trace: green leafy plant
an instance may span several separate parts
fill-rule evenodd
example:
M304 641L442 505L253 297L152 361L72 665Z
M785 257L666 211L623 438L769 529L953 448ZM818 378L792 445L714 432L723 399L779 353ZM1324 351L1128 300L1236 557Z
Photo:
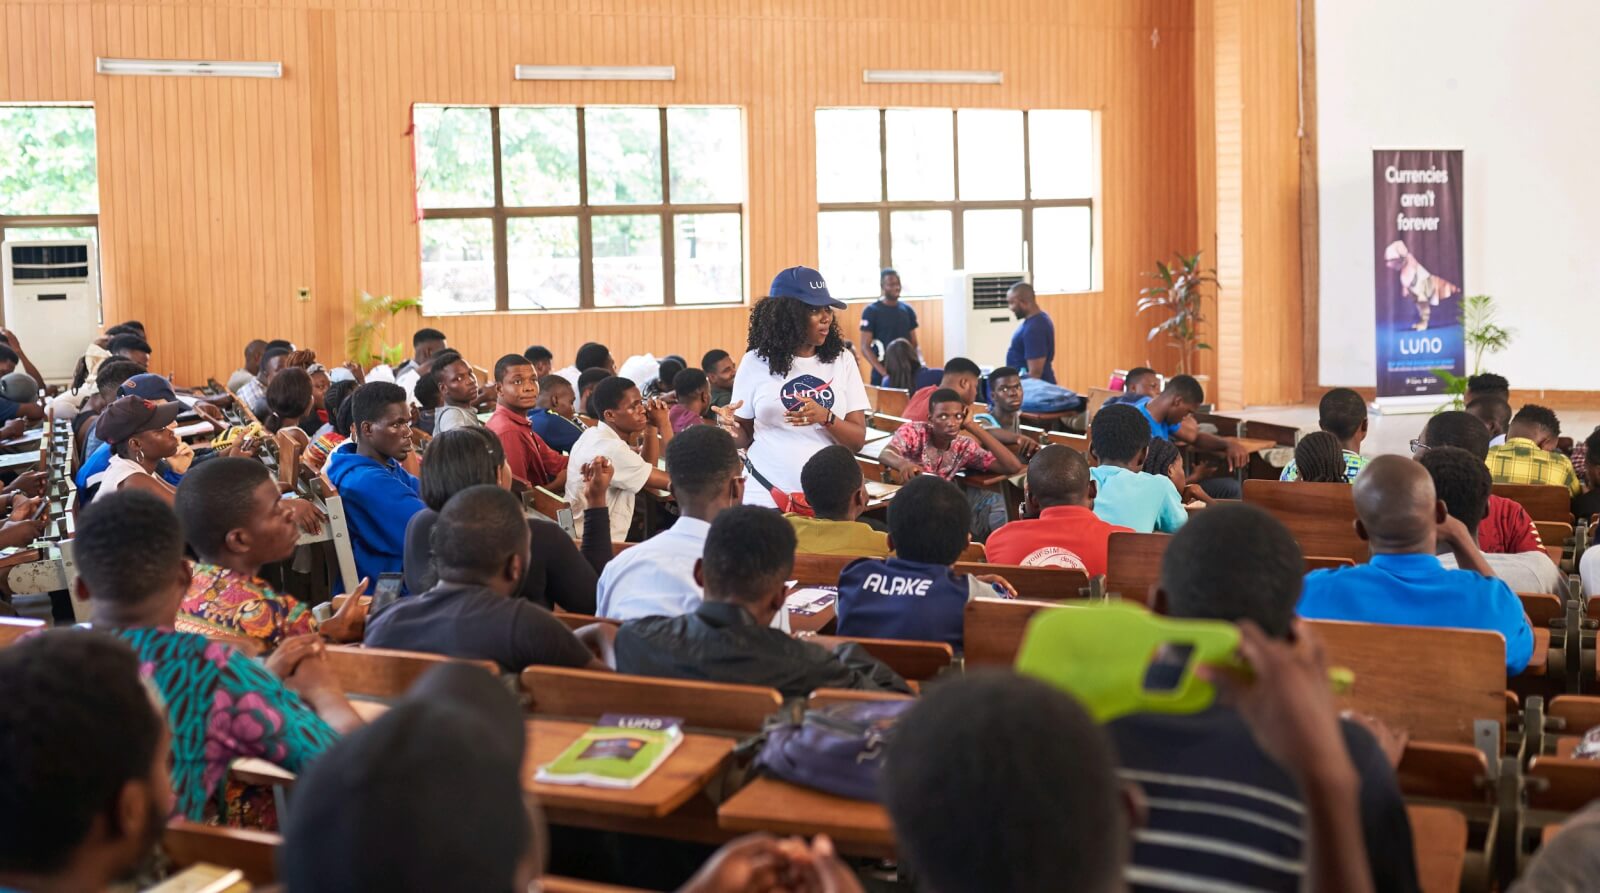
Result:
M385 344L385 338L390 320L399 313L421 307L421 298L397 298L387 295L376 297L362 290L355 299L357 321L347 332L347 357L365 368L380 362L393 366L404 360L406 344Z
M1482 373L1484 355L1503 352L1509 345L1515 331L1499 325L1496 321L1498 310L1491 295L1475 295L1464 298L1461 307L1461 320L1464 344L1471 352L1471 371L1466 375L1459 376L1446 369L1435 369L1431 371L1446 384L1445 395L1450 399L1435 412L1463 409L1468 377Z
M1176 263L1170 264L1157 260L1156 272L1143 274L1157 281L1155 285L1140 290L1136 311L1141 314L1153 310L1164 310L1169 316L1149 330L1146 341L1153 341L1164 335L1168 345L1177 351L1177 374L1189 374L1197 368L1196 351L1212 349L1210 345L1200 341L1200 328L1206 321L1203 312L1203 286L1219 287L1215 270L1201 268L1201 251L1188 256L1176 252Z

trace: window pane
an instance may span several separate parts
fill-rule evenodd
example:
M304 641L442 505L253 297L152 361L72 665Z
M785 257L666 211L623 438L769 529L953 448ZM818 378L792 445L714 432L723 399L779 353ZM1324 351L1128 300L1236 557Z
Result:
M590 107L585 109L588 194L589 204L656 204L662 201L659 110L650 108Z
M945 277L953 269L952 214L947 211L906 211L890 213L891 263L901 277L903 297L942 295Z
M744 292L742 263L741 216L736 213L679 215L674 218L674 241L675 302L679 304L734 303L742 301Z
M1095 179L1095 158L1092 128L1092 112L1084 110L1035 110L1028 113L1031 191L1033 198L1086 198L1092 196Z
M422 245L422 276L424 311L430 314L490 310L495 309L495 282L492 220L487 219L426 219L421 222Z
M886 112L888 200L951 200L954 196L954 167L951 111L947 109L893 109Z
M671 169L671 199L673 203L737 203L743 200L745 175L742 118L738 108L686 108L668 108L669 165Z
M1078 292L1091 290L1091 266L1092 246L1090 209L1077 207L1060 208L1036 208L1033 213L1034 282L1039 292Z
M0 214L14 215L96 213L98 209L94 110L86 107L0 106L0 134L4 134L5 151L0 152Z
M874 211L842 211L818 213L819 249L819 268L828 284L830 293L837 298L875 298L879 293L878 277L880 269L879 236L879 214Z
M664 301L662 265L661 218L655 215L604 215L591 218L594 265L595 307L625 307L659 305Z
M959 148L959 195L962 200L996 200L1024 198L1023 116L1020 111L992 110L958 110L957 117Z
M819 202L858 202L882 200L882 164L880 148L879 113L876 109L819 109L815 112L817 196Z
M490 113L486 108L415 106L413 114L415 129L414 142L420 204L424 208L491 207L494 202L493 166Z
M500 130L502 153L503 195L506 206L513 207L577 205L579 200L577 129L577 110L571 107L543 107L525 108L507 107L500 110Z
M1022 213L1020 209L982 210L965 211L963 221L964 259L963 269L970 272L1010 272L1023 270L1022 231Z
M578 222L576 217L524 217L507 219L507 243L508 307L514 310L536 309L577 308L580 303L580 272Z
M0 231L0 241L42 241L87 239L96 242L98 237L96 227L13 227Z

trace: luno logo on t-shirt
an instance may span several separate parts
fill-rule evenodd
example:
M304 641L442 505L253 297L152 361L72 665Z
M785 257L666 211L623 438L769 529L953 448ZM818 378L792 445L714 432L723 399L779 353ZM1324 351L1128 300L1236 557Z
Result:
M1086 566L1077 554L1065 548L1054 546L1045 546L1030 553L1020 562L1021 566L1045 567L1054 567L1083 570L1087 570Z
M785 382L780 389L780 398L787 411L798 411L802 405L802 398L809 398L826 409L832 409L835 397L831 382L825 382L813 375L803 374Z

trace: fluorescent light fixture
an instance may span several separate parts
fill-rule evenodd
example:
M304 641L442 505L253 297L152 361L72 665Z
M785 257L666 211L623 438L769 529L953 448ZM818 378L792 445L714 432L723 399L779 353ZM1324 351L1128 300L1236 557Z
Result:
M1003 83L1003 72L998 71L864 69L863 74L864 83L871 84L962 84L999 85Z
M282 63L278 62L185 60L133 59L124 59L96 57L96 74L109 75L170 76L235 77L260 78L281 78L283 74Z
M550 65L515 65L514 78L520 81L675 81L675 66L573 66Z

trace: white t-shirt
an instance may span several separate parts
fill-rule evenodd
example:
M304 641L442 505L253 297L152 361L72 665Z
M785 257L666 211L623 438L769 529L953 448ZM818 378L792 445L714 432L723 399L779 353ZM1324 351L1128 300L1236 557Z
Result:
M740 362L733 386L731 402L744 404L735 411L736 417L754 420L753 440L747 452L750 462L773 486L790 493L801 490L801 469L814 453L837 442L821 425L797 428L786 423L785 413L800 406L799 398L806 395L841 419L851 412L867 410L870 406L854 354L845 349L833 363L824 363L816 357L794 357L788 376L780 378L771 372L766 362L753 351L746 353ZM746 481L744 503L776 508L766 488L753 478Z
M570 451L565 496L575 515L580 517L585 507L581 468L597 456L605 456L612 464L614 472L606 499L612 541L625 541L633 515L636 494L645 487L652 469L608 424L602 422L583 432Z

